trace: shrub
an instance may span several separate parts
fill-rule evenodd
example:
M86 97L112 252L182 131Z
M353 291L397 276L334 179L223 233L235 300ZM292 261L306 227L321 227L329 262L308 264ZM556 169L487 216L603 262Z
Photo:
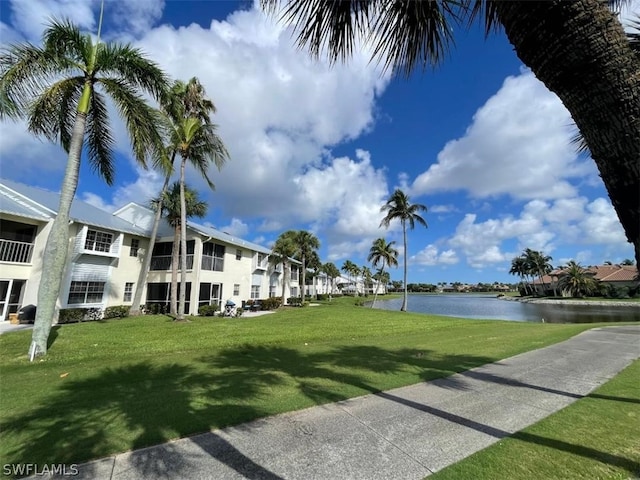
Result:
M357 306L364 306L365 302L363 299L357 298L356 300L355 298L354 305Z
M146 307L144 307L145 314L154 315L162 315L167 314L168 310L168 306L164 304L156 303L152 303L144 306Z
M260 301L262 302L261 303L263 311L264 310L272 310L276 309L280 307L282 303L282 301L281 297L271 297Z
M327 301L328 299L328 294L318 294L317 296L317 300L320 301Z
M114 306L108 307L104 310L103 319L118 318L123 318L128 316L130 306L121 305L119 306Z
M199 315L208 317L215 316L217 311L218 311L218 307L217 303L212 304L214 305L204 305L199 307L198 312Z
M58 323L61 324L74 323L81 322L84 317L86 313L87 309L83 308L69 308L65 309L61 309L59 312L59 316Z
M302 304L302 300L301 297L289 297L287 300L287 304L293 306L299 306Z

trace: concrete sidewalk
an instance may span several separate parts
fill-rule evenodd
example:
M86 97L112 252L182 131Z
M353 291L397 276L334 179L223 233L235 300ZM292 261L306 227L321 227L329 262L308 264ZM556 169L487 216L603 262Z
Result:
M264 479L268 480L421 479L544 418L584 396L614 376L640 356L640 326L622 326L593 329L559 344L519 355L443 379L272 417L80 465L78 478L93 479ZM531 439L537 443L544 443L544 439Z

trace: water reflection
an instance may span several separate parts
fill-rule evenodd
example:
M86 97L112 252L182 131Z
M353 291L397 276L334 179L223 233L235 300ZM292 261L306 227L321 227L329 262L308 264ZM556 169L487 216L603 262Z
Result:
M550 323L584 323L605 322L640 321L640 307L630 307L589 305L555 304L538 304L501 300L494 295L456 294L449 295L409 295L408 304L408 310L412 312L433 314L465 318L484 319L494 319L527 322L539 322L544 321ZM402 303L402 298L376 301L376 308L392 310L399 310Z

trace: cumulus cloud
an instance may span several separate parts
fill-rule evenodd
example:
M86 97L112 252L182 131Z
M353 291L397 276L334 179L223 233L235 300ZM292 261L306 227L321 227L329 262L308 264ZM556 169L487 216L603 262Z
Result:
M477 198L506 195L519 199L554 199L574 196L576 192L569 179L594 175L596 170L592 162L579 159L571 142L572 131L570 115L556 96L550 92L528 71L523 71L520 75L508 77L500 90L478 110L463 137L448 142L438 155L437 162L416 178L411 187L412 194L424 194L444 191L463 190Z
M446 243L460 252L465 256L469 265L475 268L483 268L510 260L525 248L530 248L551 254L560 246L600 245L605 247L605 251L609 251L619 256L620 252L631 251L621 226L609 201L603 198L597 198L589 202L584 196L568 199L560 199L553 201L533 200L524 205L519 216L509 215L496 219L489 219L479 222L476 214L466 214L464 218L458 225L454 234ZM514 239L517 243L513 246L509 241Z
M409 257L409 262L413 265L431 266L442 265L452 265L459 262L458 256L453 249L449 249L442 251L435 245L429 244L415 255Z

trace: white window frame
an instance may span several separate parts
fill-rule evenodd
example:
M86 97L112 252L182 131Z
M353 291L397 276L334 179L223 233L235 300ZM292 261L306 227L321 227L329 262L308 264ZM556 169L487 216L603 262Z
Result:
M239 296L240 294L240 284L234 284L233 291L233 296Z
M109 253L111 252L111 248L115 241L115 237L113 233L95 229L88 229L85 239L84 249L87 250L99 252ZM110 239L108 243L105 240L107 236ZM93 238L89 237L93 234ZM95 248L98 246L99 248Z
M138 257L138 252L140 247L139 244L140 244L139 239L133 238L131 240L130 257Z
M106 282L82 281L72 281L69 288L69 294L67 298L67 305L98 304L102 303L106 288ZM83 301L71 301L71 295L80 295L81 294L85 295ZM96 297L99 292L101 298L97 301L87 301L90 296L91 295Z
M260 299L260 285L252 285L251 288L251 299Z
M131 302L133 297L133 292L134 282L126 282L125 285L124 290L123 301L126 302Z

